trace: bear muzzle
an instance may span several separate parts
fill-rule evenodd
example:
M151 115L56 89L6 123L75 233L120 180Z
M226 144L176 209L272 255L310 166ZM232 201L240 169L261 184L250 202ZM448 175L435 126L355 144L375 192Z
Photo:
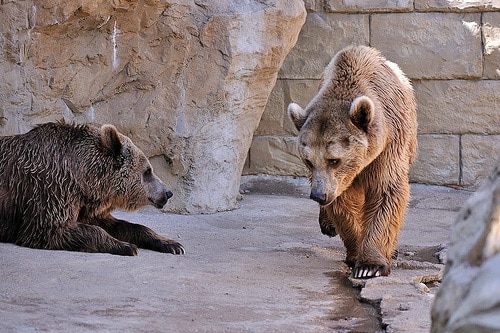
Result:
M310 199L311 199L317 202L321 205L326 205L327 203L327 196L325 192L312 190L310 194Z
M165 191L162 196L157 198L149 198L150 202L154 205L153 206L159 209L163 208L167 202L173 195L173 193L169 190Z
M328 174L323 171L319 170L314 170L311 179L311 186L310 199L315 201L322 206L326 206L330 204L337 196L336 194L338 186L336 185L338 184L336 180L330 180Z

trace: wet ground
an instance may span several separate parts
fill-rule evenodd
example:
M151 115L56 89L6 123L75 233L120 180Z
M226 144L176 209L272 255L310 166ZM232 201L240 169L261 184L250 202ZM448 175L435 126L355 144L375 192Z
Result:
M177 256L141 250L137 257L123 257L110 255L36 250L0 243L0 332L163 332L168 331L185 332L381 332L388 325L381 316L379 307L360 301L361 287L354 287L344 262L344 250L340 239L322 236L317 223L318 206L311 200L307 199L302 190L292 190L293 196L283 195L278 186L269 186L273 195L250 185L246 190L239 210L208 215L185 216L162 213L150 207L135 213L116 213L122 218L147 225L165 236L177 239L186 247L187 255ZM406 224L400 236L399 259L409 259L413 262L437 262L435 254L438 245L446 242L449 228L462 204L471 193L446 188L415 185ZM402 266L393 270L394 277L401 276ZM415 320L428 320L428 311ZM396 281L378 277L378 281Z

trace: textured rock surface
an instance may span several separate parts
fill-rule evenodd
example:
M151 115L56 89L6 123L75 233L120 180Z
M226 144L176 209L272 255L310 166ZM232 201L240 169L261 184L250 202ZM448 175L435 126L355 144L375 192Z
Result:
M438 134L418 134L419 154L426 156L426 159L417 159L412 166L411 171L411 175L412 181L424 183L431 176L435 179L435 183L442 185L458 185L460 176L459 162L460 158L460 141L459 136Z
M483 74L485 78L492 79L500 79L500 9L496 12L488 13L484 13L483 18L483 29L484 51L484 70ZM500 7L500 3L499 1L498 7Z
M295 46L286 58L280 71L280 78L303 79L320 78L326 66L330 61L332 56L339 50L347 45L368 44L369 40L369 15L363 15L355 17L344 14L322 13L310 13L302 30L299 37L301 42Z
M404 13L373 16L371 23L373 27L371 35L371 45L382 50L387 58L398 64L409 77L430 79L443 78L449 79L481 77L482 73L481 33L480 28L480 13L459 14L427 13ZM415 59L425 59L425 66ZM457 56L457 50L461 50L459 58Z
M150 157L159 175L170 183L175 195L169 208L180 212L211 212L235 208L240 176L250 143L283 60L294 44L305 18L305 10L302 0L232 1L185 0L167 1L92 1L29 0L25 1L2 1L0 5L0 71L4 77L0 83L0 135L25 132L37 123L62 119L75 122L112 123L131 138Z
M469 81L465 80L430 80L413 83L418 103L419 129L420 133L438 133L461 134L473 133L480 134L497 134L500 128L500 119L499 114L500 100L498 92L500 88L500 80Z
M495 332L500 331L500 286L498 277L500 273L500 163L480 191L473 196L462 210L452 230L446 266L444 276L432 307L432 332Z
M494 0L415 0L415 8L420 11L428 11L432 10L443 11L466 11L489 10L500 10L500 3Z
M413 10L413 1L409 0L363 0L359 1L331 0L325 0L325 6L327 11L357 12L375 12L398 11L409 11Z

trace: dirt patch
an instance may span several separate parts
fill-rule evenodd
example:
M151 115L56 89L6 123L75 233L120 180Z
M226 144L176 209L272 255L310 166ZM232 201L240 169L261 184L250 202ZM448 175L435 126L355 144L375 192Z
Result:
M408 259L416 261L433 263L434 264L439 264L438 252L442 249L438 246L421 246L423 247L415 246L402 245L398 247L398 259Z

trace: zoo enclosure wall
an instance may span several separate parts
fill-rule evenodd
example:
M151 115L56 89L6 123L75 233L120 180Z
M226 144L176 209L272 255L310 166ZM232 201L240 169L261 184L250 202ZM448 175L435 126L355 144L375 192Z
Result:
M434 0L396 1L356 1L352 5L340 0L305 0L308 14L297 43L285 60L251 145L242 175L306 176L306 170L298 156L294 128L286 113L286 106L293 101L305 107L317 91L322 72L335 53L346 46L362 44L376 47L389 60L397 63L412 81L417 101L419 129L418 139L419 145L418 157L411 170L411 181L419 183L452 186L475 189L490 172L500 156L500 2L484 1L456 1Z

